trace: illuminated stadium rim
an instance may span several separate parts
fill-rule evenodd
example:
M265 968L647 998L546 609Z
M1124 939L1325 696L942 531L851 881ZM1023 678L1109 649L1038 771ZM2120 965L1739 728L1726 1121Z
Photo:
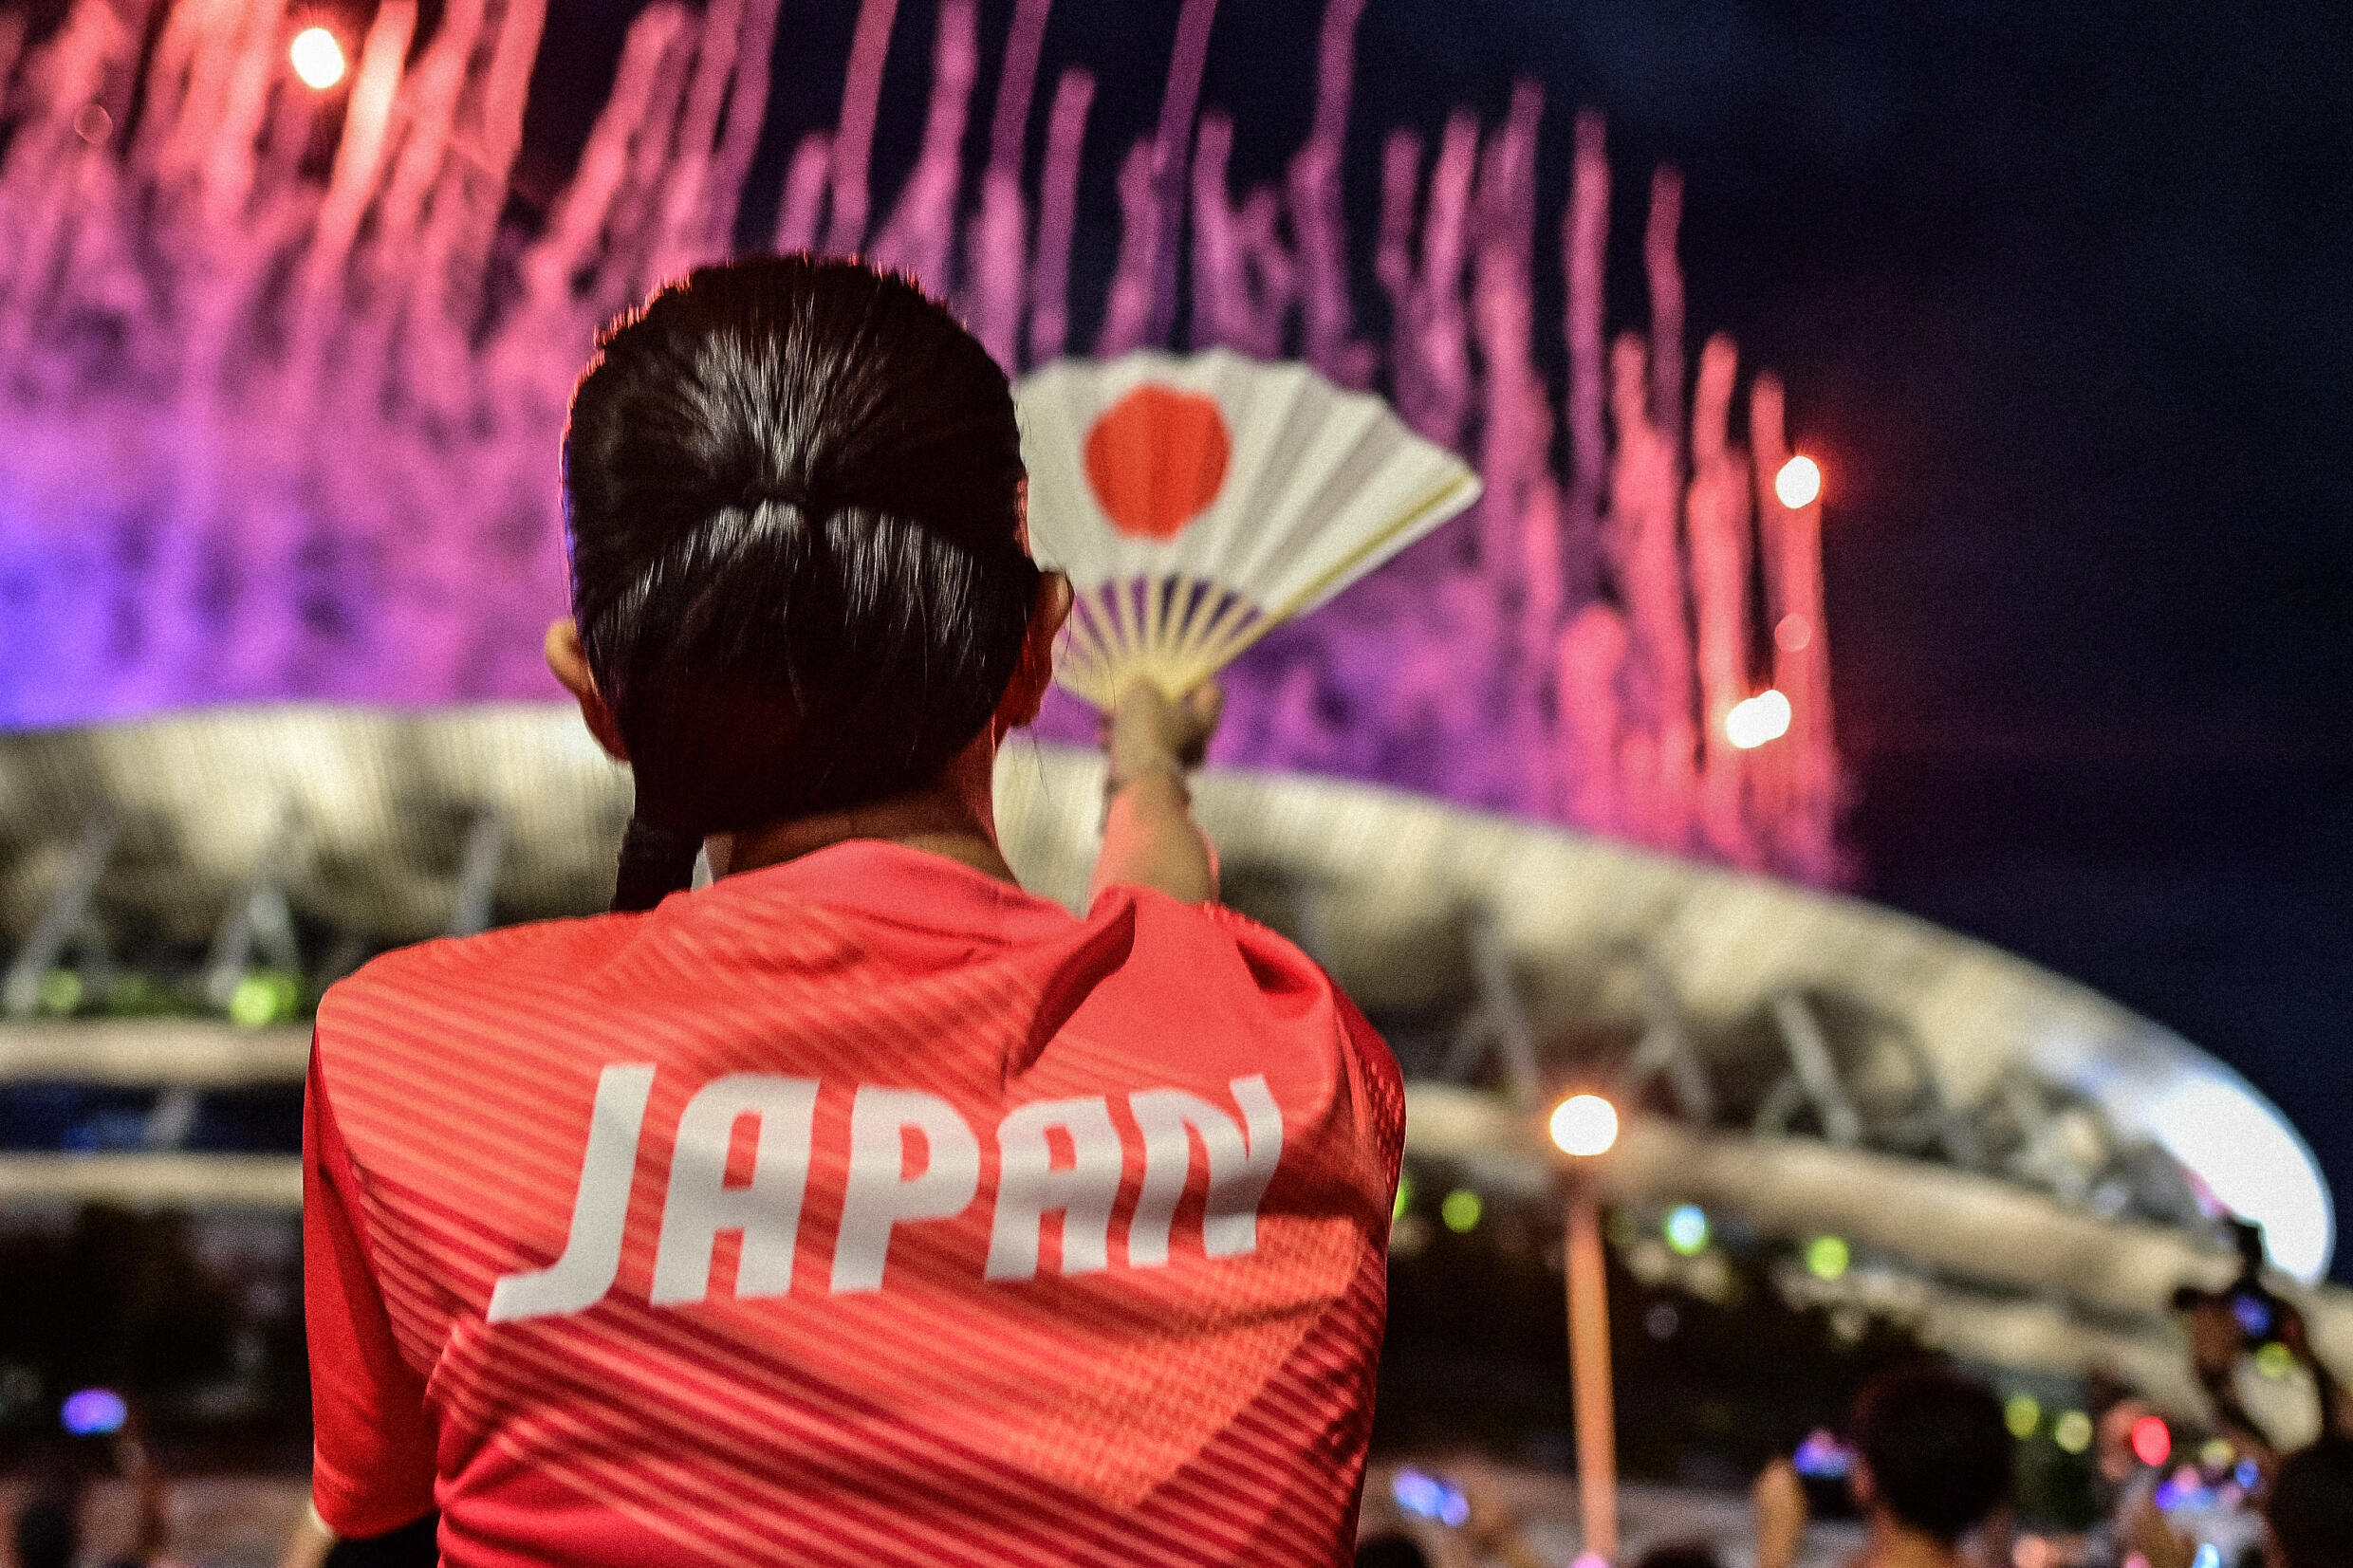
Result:
M2333 1245L2333 1202L2314 1158L2287 1117L2235 1073L2157 1024L2022 959L1881 907L1380 787L1322 778L1211 770L1195 795L1232 873L1269 868L1318 893L1312 948L1368 1005L1405 1005L1457 978L1427 938L1467 910L1478 910L1508 966L1526 972L1633 945L1654 959L1682 1005L1700 1018L1741 1015L1776 991L1817 986L1858 997L1913 1030L1955 1102L1973 1102L2013 1060L2079 1093L2121 1131L2153 1138L2223 1203L2265 1224L2275 1264L2307 1282L2325 1274ZM281 863L287 899L401 941L439 932L472 850L465 824L491 822L499 906L521 916L601 908L628 797L625 776L595 751L569 705L501 704L419 712L297 705L213 710L106 726L0 735L0 923L11 950L24 944L98 814L163 838L166 853L104 872L100 894L183 930L205 929L267 863ZM1017 741L999 772L999 819L1009 858L1030 888L1076 906L1084 899L1099 828L1099 761L1091 753Z

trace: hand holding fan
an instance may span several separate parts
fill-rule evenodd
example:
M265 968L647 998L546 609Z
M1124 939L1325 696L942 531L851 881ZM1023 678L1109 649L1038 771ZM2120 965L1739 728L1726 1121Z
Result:
M1301 363L1265 363L1218 349L1184 358L1147 350L1104 362L1058 360L1016 385L1029 482L1029 542L1040 563L1067 573L1077 597L1055 676L1067 689L1103 710L1134 680L1147 677L1172 697L1190 692L1283 620L1317 606L1473 503L1481 489L1476 477L1456 455L1412 434L1376 396L1342 392Z

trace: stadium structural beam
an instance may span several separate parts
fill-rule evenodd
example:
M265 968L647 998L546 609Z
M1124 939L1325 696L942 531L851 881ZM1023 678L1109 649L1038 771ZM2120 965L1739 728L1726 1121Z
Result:
M1810 1006L1795 989L1785 989L1772 997L1769 1013L1790 1061L1790 1074L1775 1085L1756 1117L1756 1132L1763 1134L1782 1130L1771 1122L1785 1123L1797 1099L1811 1104L1820 1118L1824 1138L1835 1146L1851 1149L1862 1143L1862 1120L1841 1080L1825 1036Z
M104 811L88 821L69 858L65 874L50 896L36 926L9 966L4 982L0 982L0 1012L12 1019L28 1018L40 1008L42 982L78 934L89 943L86 922L91 898L111 857L119 833L119 818L111 811Z
M291 970L300 969L300 956L284 885L301 835L297 816L289 805L249 883L231 906L216 933L205 968L204 995L214 1006L227 1006L249 969L257 946L275 966Z
M1692 1040L1670 977L1646 945L1633 948L1645 1026L1626 1064L1621 1099L1630 1108L1639 1103L1640 1093L1653 1080L1663 1076L1674 1092L1682 1119L1701 1128L1714 1124L1717 1106L1713 1082Z
M494 895L506 847L506 831L495 809L485 808L474 815L465 837L448 931L451 936L472 936L489 929L492 919Z
M1500 1051L1507 1088L1513 1101L1525 1111L1536 1108L1544 1097L1544 1084L1536 1055L1533 1030L1519 995L1509 952L1491 915L1481 911L1471 917L1465 932L1479 1005L1458 1036L1448 1061L1449 1077L1467 1079L1490 1042Z

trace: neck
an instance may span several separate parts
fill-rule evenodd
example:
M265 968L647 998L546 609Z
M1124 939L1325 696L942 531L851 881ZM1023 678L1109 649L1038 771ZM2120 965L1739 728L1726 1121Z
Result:
M1963 1560L1956 1549L1895 1519L1882 1509L1874 1513L1870 1525L1870 1541L1865 1560L1871 1568L1960 1568Z
M785 862L852 839L881 839L951 858L1008 883L1017 882L997 843L991 792L994 753L993 736L986 729L929 784L891 799L843 811L790 820L706 840L714 873L723 876Z

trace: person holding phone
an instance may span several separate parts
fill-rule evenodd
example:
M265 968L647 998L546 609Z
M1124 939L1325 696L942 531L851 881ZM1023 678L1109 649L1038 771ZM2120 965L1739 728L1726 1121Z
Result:
M1998 1524L2010 1496L2015 1443L2004 1422L2001 1405L1990 1388L1939 1363L1897 1366L1874 1377L1857 1396L1848 1419L1851 1447L1849 1486L1868 1526L1867 1545L1848 1568L1973 1568L1963 1549L1964 1540ZM1762 1473L1752 1494L1757 1528L1756 1568L1790 1568L1802 1549L1808 1512L1799 1467L1783 1459Z
M1470 1568L1478 1563L1500 1563L1505 1568L1546 1568L1547 1559L1528 1540L1519 1512L1500 1480L1484 1465L1473 1463L1438 1471L1402 1465L1392 1474L1388 1501L1399 1516L1395 1526L1373 1530L1360 1543L1355 1559L1360 1568Z
M169 1568L170 1502L166 1479L148 1441L140 1408L105 1389L81 1391L67 1401L63 1425L75 1441L53 1473L35 1483L20 1506L10 1533L15 1568L83 1568L86 1559L82 1521L90 1467L95 1463L133 1485L135 1499L134 1532L126 1551L102 1559L104 1568Z
M564 456L574 615L549 629L547 657L600 746L633 768L636 797L611 914L506 929L389 954L329 990L318 1012L306 1116L306 1276L317 1434L313 1500L335 1534L386 1541L406 1528L451 1565L1236 1563L1325 1567L1352 1543L1385 1307L1385 1248L1402 1139L1402 1084L1386 1048L1324 972L1288 941L1216 905L1217 867L1185 784L1217 718L1215 692L1124 692L1108 717L1107 808L1091 907L1083 917L1020 888L996 839L991 784L1000 743L1040 711L1071 590L1028 554L1020 435L1007 377L944 305L857 263L786 256L701 268L609 329L573 400ZM717 879L689 892L699 852Z

